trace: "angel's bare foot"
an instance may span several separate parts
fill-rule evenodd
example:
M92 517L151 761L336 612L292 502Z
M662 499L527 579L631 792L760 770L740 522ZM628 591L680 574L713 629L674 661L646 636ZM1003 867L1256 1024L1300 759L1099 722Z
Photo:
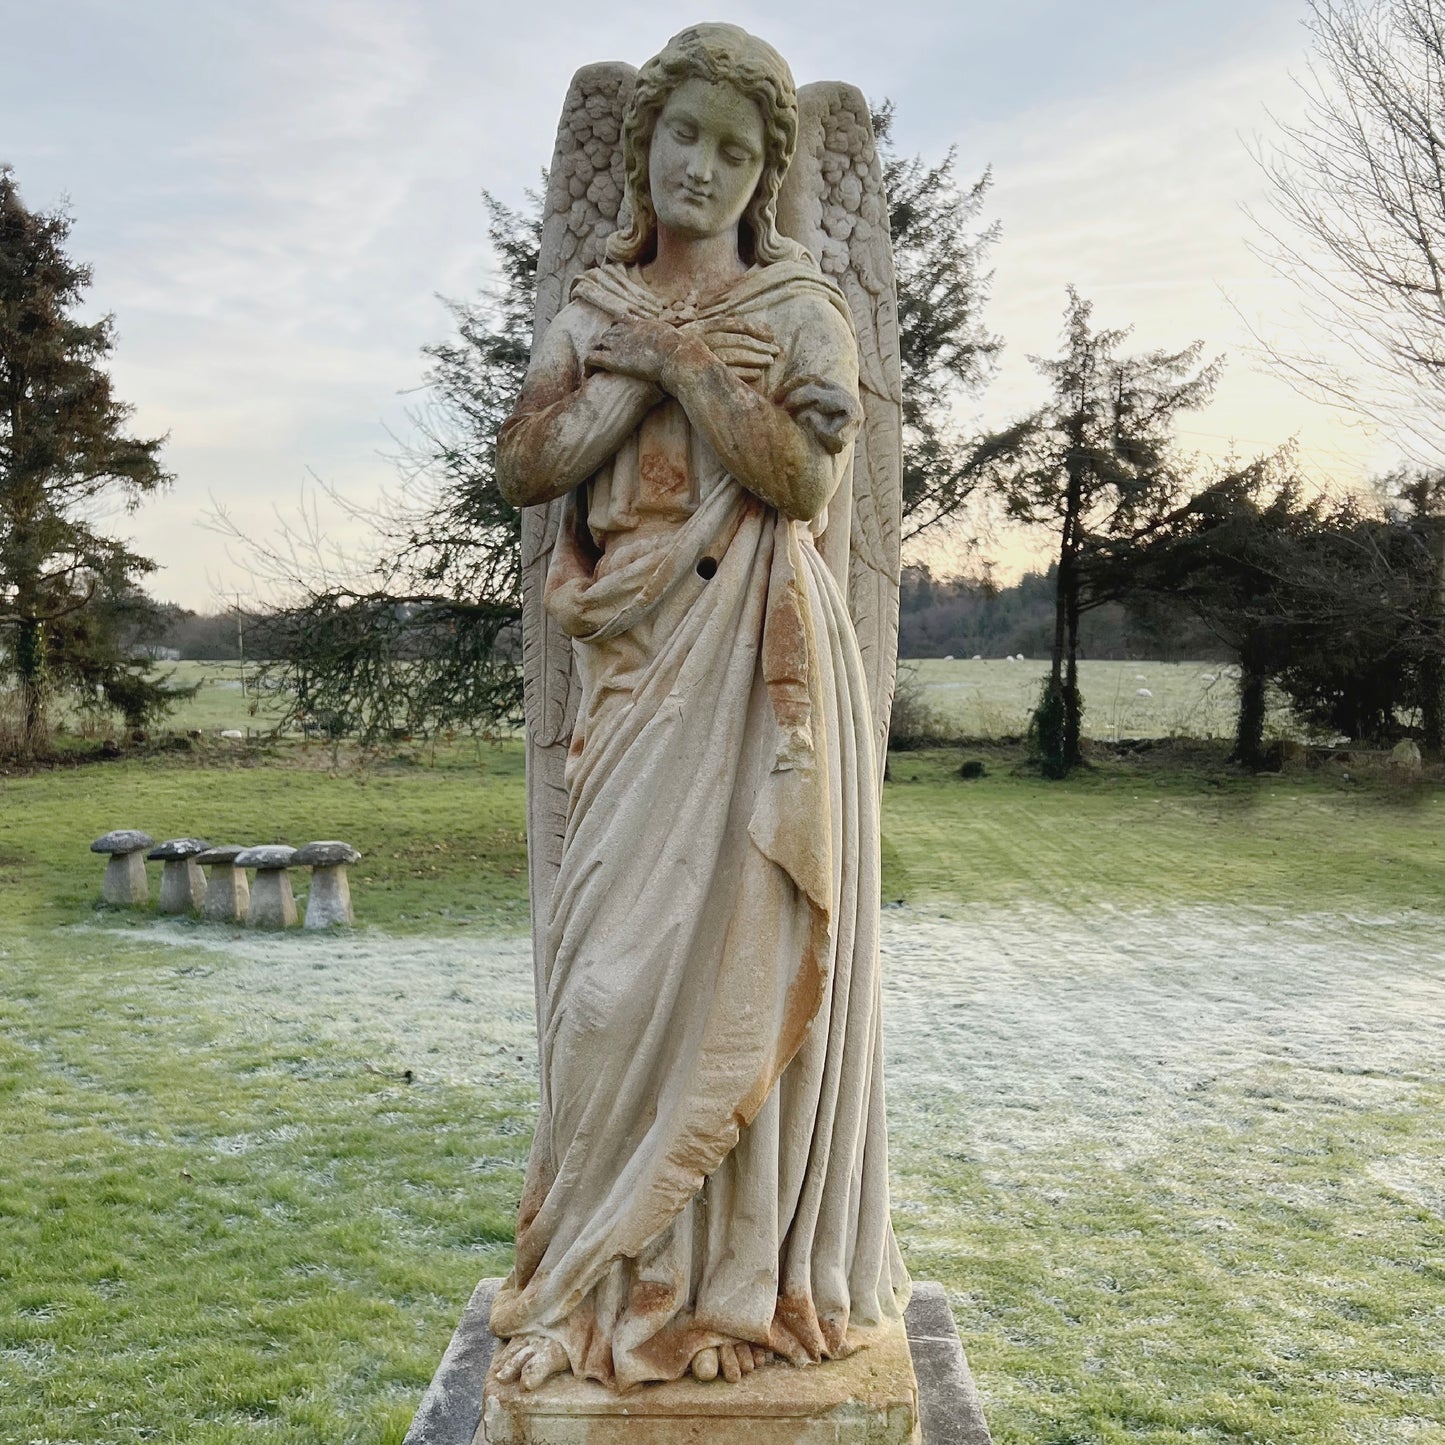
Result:
M694 1378L702 1382L709 1382L721 1375L728 1383L736 1383L759 1366L769 1362L773 1358L771 1353L746 1342L737 1341L701 1350L694 1355L690 1368Z
M510 1340L497 1362L497 1378L508 1383L519 1381L523 1389L530 1391L539 1388L546 1380L568 1368L568 1356L559 1342L542 1337L523 1335Z

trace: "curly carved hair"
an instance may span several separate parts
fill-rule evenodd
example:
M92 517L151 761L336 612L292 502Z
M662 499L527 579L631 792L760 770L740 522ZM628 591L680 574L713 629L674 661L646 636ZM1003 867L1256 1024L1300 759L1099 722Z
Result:
M639 69L622 128L628 225L608 238L607 255L616 262L635 263L655 254L657 222L649 185L649 153L657 121L673 90L692 77L730 85L759 104L764 120L764 163L761 177L740 224L740 251L747 262L767 265L782 260L810 259L806 249L777 231L776 202L797 142L798 110L795 84L786 61L772 46L734 25L713 23L692 26L673 37L664 49Z

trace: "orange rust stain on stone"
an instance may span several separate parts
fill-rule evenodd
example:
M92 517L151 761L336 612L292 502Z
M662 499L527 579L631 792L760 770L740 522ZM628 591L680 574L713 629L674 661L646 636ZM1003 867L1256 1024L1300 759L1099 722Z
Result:
M778 1297L767 1346L795 1364L816 1363L825 1356L826 1347L811 1299L804 1294L789 1291Z
M644 451L639 460L639 471L643 501L685 499L690 491L687 468L664 453L656 451Z
M676 1309L677 1294L674 1286L658 1281L639 1280L632 1285L629 1296L629 1311L638 1314L654 1314Z

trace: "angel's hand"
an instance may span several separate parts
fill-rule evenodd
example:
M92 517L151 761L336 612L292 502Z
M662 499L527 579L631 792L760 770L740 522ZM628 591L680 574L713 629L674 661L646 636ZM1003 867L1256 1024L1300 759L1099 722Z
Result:
M659 321L628 317L617 321L603 333L585 359L585 368L588 372L603 371L656 384L660 383L663 372L678 350L679 340L677 329Z
M720 360L744 383L751 386L757 383L781 352L771 328L763 324L728 318L690 323L684 330L700 338L716 358Z

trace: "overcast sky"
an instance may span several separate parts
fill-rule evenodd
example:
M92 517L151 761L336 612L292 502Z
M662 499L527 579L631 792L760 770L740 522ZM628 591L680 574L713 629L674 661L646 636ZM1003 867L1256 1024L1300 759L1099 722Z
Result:
M1290 290L1250 255L1243 205L1261 192L1246 141L1271 129L1266 109L1287 111L1306 48L1302 0L987 0L894 0L886 5L718 3L699 15L658 2L457 0L52 0L9 10L0 62L0 146L30 207L71 206L73 256L94 263L93 302L117 317L116 384L143 435L167 431L174 489L118 524L163 565L153 590L192 607L214 606L218 591L248 584L204 519L214 497L260 536L296 507L309 471L360 504L394 481L390 434L406 434L408 396L423 372L418 348L448 330L438 295L470 296L488 279L482 186L516 203L550 157L557 114L571 73L589 60L642 61L690 19L731 19L775 43L800 81L839 77L897 105L896 143L933 159L955 144L963 177L995 167L988 216L1003 223L987 323L1007 341L1002 371L977 406L984 421L1003 421L1039 400L1027 355L1055 349L1067 283L1095 300L1100 325L1135 324L1139 346L1179 346L1197 337L1232 360L1214 407L1189 421L1184 441L1208 450L1260 450L1297 435L1309 465L1351 483L1389 460L1378 439L1296 394L1253 361L1245 317L1287 339Z

